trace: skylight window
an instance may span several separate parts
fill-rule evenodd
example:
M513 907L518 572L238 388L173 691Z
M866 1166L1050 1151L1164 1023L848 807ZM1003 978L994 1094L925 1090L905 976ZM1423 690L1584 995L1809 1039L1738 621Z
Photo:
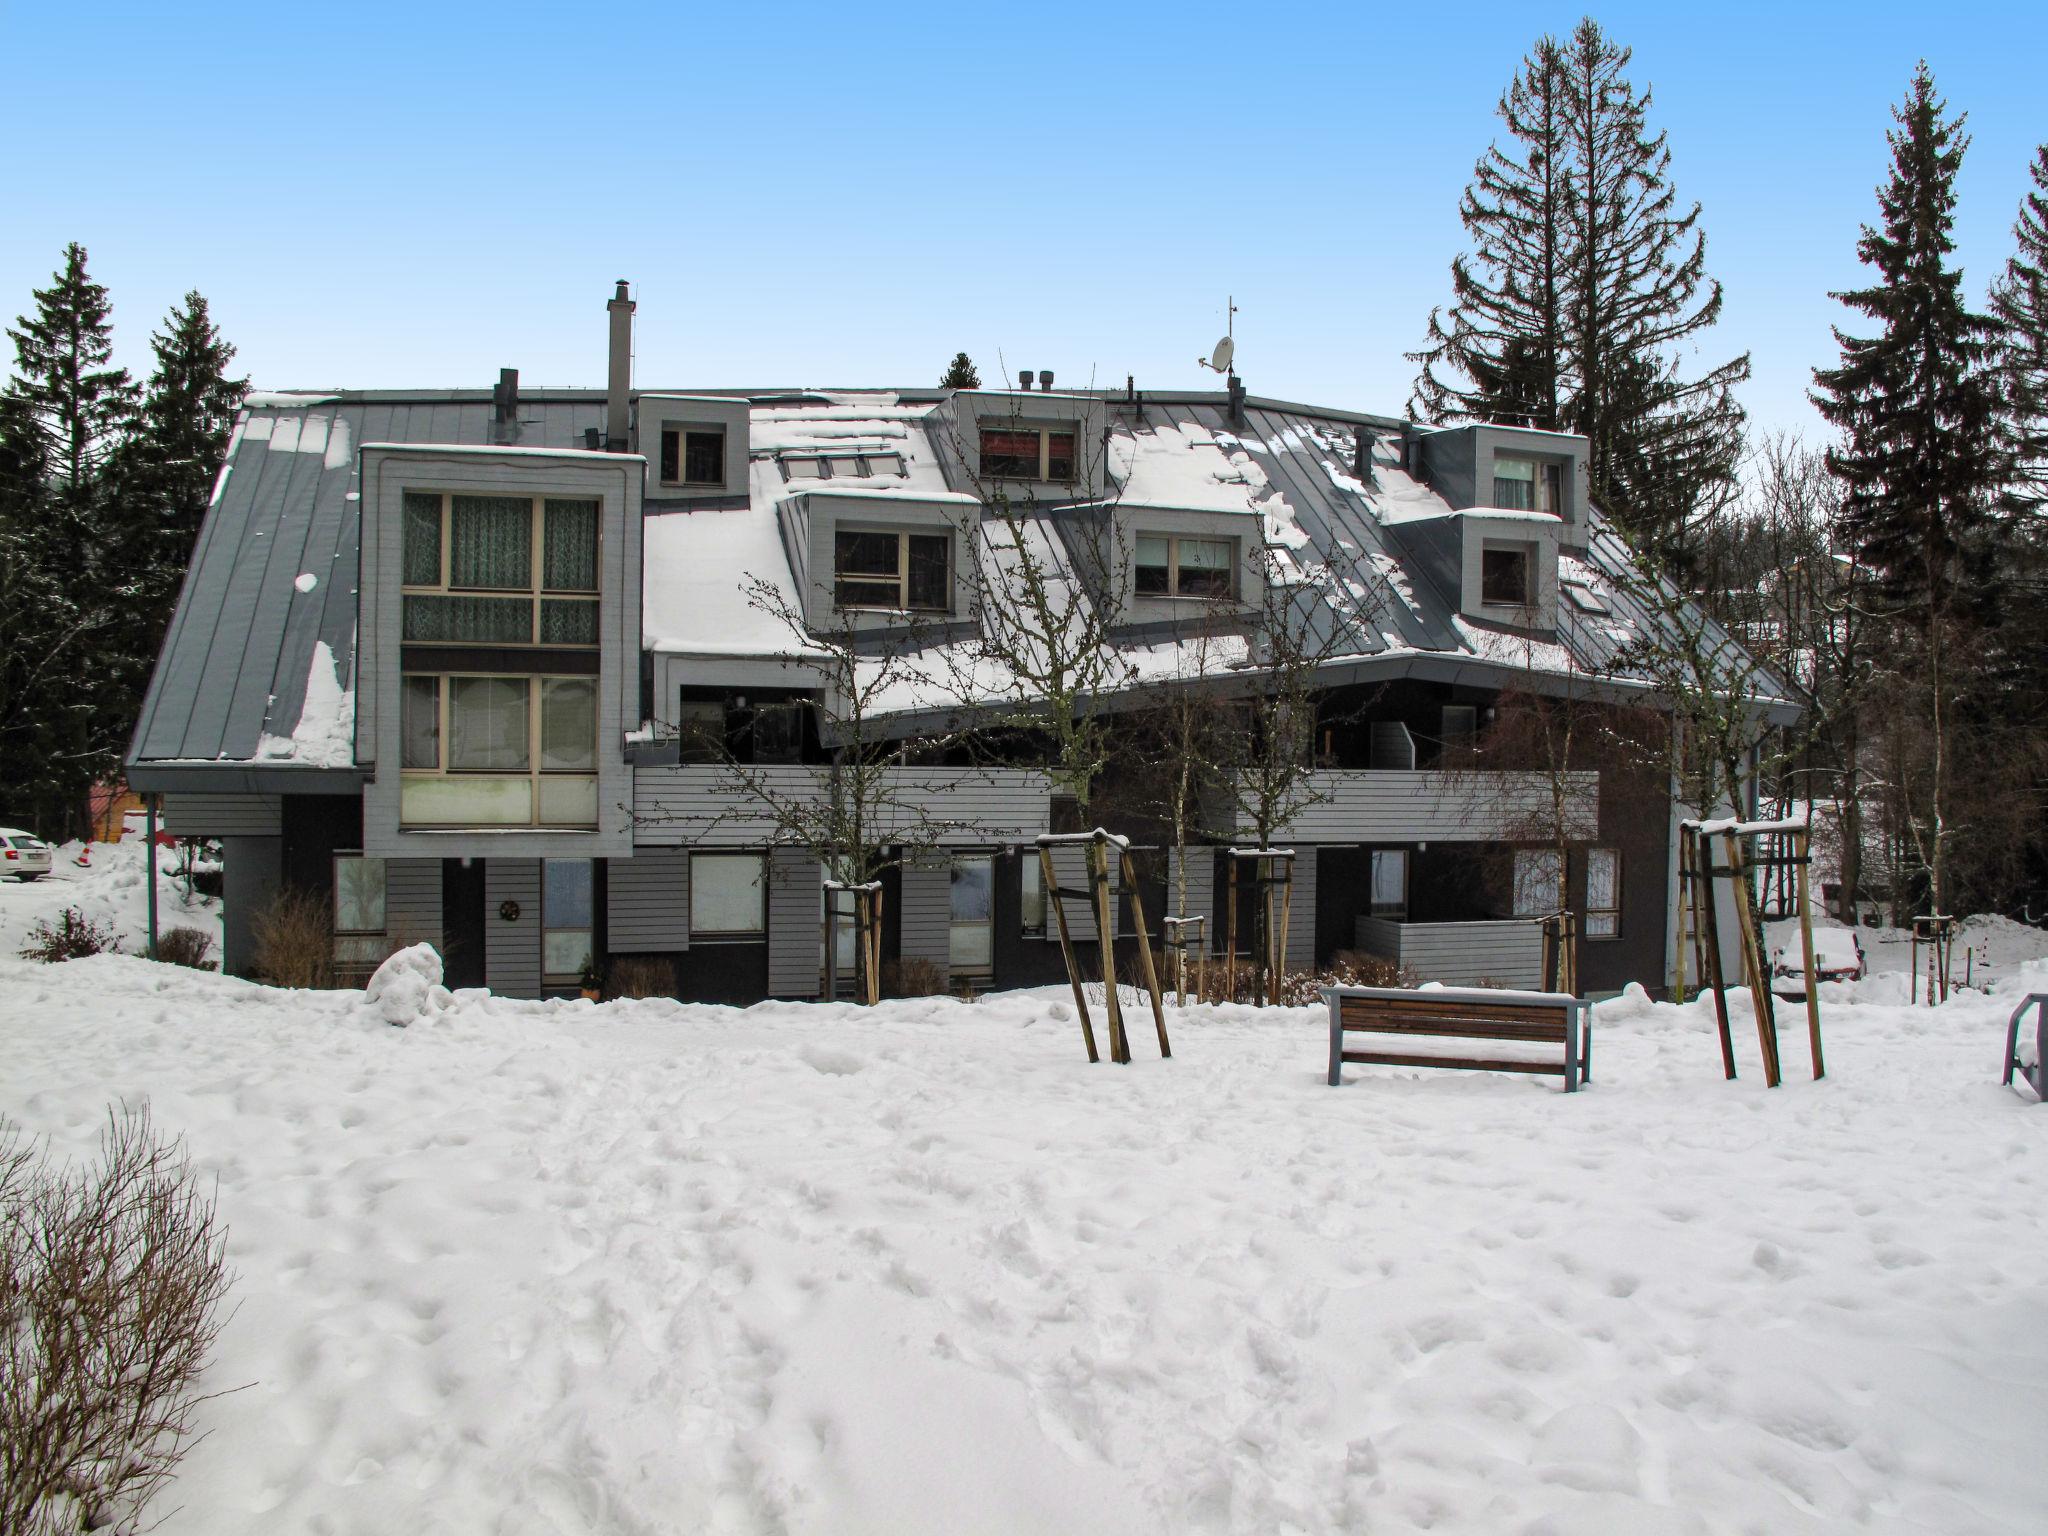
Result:
M819 456L783 457L780 461L785 480L810 479L820 479L826 477L825 461Z
M1607 614L1613 611L1605 599L1586 585L1567 579L1562 585L1567 600L1580 611L1590 614Z

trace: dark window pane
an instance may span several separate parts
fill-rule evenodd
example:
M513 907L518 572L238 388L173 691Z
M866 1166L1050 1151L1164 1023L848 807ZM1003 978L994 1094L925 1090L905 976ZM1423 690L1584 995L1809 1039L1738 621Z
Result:
M752 731L754 760L758 763L794 763L800 760L802 741L802 704L777 704L759 707L755 712Z
M980 433L981 469L984 474L999 477L1037 479L1039 474L1040 436L1036 431L1006 430L983 427Z
M1171 591L1171 548L1169 539L1163 536L1140 534L1136 540L1134 563L1134 583L1136 592L1141 595L1169 595Z
M1529 555L1523 550L1486 549L1482 551L1482 600L1488 604L1523 606L1529 604Z
M911 535L909 539L908 606L913 609L944 611L950 607L949 539L943 535Z
M544 503L543 552L543 585L550 590L595 591L597 587L598 500L571 500L550 498Z
M722 432L691 431L685 434L684 469L683 483L694 485L722 485L724 481L724 436Z
M458 588L525 589L531 588L531 502L526 498L466 496L452 496L449 586Z
M680 761L688 763L716 762L723 758L726 745L725 705L717 701L688 700L678 703L678 736Z
M659 478L664 483L676 483L680 477L681 432L675 429L664 429L661 434Z
M896 576L898 572L899 539L895 533L863 532L840 530L835 533L835 574L842 576Z
M427 676L408 676L403 679L401 718L402 768L435 770L439 765L439 678Z
M1070 431L1046 433L1047 457L1046 478L1050 480L1071 480L1075 474L1075 434Z
M1234 561L1234 547L1229 541L1217 540L1181 539L1178 545L1178 591L1181 596L1216 598L1229 597L1231 590L1231 567Z
M441 496L437 493L406 492L403 498L403 583L431 586L440 584Z
M545 927L587 929L592 927L593 861L586 859L551 859L543 860L543 919Z
M567 599L542 599L540 616L541 644L585 646L598 644L598 605L596 601Z
M531 644L532 606L530 599L516 597L450 596L413 595L403 598L403 637L405 641L468 644Z
M901 602L900 585L894 580L882 581L842 578L835 585L835 604L844 607L898 608Z

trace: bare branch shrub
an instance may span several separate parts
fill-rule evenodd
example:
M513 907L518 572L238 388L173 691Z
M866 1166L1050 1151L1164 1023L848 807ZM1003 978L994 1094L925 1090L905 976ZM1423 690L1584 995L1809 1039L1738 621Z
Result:
M277 892L267 907L253 918L253 969L259 977L276 985L299 988L332 988L335 984L332 907L325 895L287 885Z
M156 948L156 958L161 962L204 970L214 970L217 964L209 959L213 946L212 937L200 929L182 926L170 929L159 936Z
M22 959L54 963L102 953L120 953L120 939L111 923L100 923L88 918L76 906L62 909L54 928L48 919L39 920L28 935L28 941L19 952Z
M933 962L919 957L904 957L884 961L881 976L882 994L888 997L915 997L944 995L948 990L945 973Z
M673 960L669 956L653 955L649 956L613 956L608 964L609 982L606 995L615 998L673 998L676 992L676 972Z
M181 1139L159 1135L146 1108L123 1107L110 1113L96 1164L77 1170L52 1168L45 1154L24 1144L17 1126L0 1119L0 1531L33 1536L135 1526L149 1502L171 1478L190 1444L200 1376L222 1323L221 1305L231 1280L213 1196L201 1191Z

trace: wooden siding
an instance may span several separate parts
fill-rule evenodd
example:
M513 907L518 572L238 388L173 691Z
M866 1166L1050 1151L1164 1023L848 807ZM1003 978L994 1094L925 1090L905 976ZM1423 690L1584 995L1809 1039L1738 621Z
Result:
M1318 861L1315 848L1301 848L1293 862L1293 887L1289 901L1287 943L1285 962L1290 969L1310 970L1315 962Z
M1330 770L1310 775L1315 790L1323 796L1275 835L1283 843L1394 844L1422 841L1503 841L1546 824L1549 816L1548 779L1540 773L1447 773L1432 771ZM1596 836L1598 776L1593 771L1573 774L1573 836Z
M607 862L607 949L622 954L679 952L689 948L689 853L683 849L641 848L632 859L613 859Z
M485 866L485 983L492 992L511 997L537 997L541 995L541 861L534 859L489 859ZM506 901L516 902L519 910L516 920L506 921L499 912Z
M179 793L164 796L161 823L164 830L179 837L278 836L281 832L281 802L278 796L246 793Z
M899 953L903 958L923 958L938 966L943 974L950 976L950 868L942 864L905 868L901 871L900 924Z
M1414 974L1416 980L1468 986L1489 982L1530 989L1541 988L1544 946L1541 925L1527 920L1504 920L1416 924L1362 916L1355 921L1358 946L1366 952L1394 960Z
M941 827L940 841L947 846L978 847L1030 839L1048 829L1050 781L1044 774L1026 770L933 767L898 769L878 835L913 825L920 813ZM641 765L635 772L634 794L636 846L758 847L775 839L775 825L759 801L732 782L732 771L717 764ZM775 796L793 799L808 791L821 795L826 768L794 765L748 768Z
M442 863L440 859L391 859L386 862L386 931L392 938L412 942L429 942L439 949L443 946Z
M814 998L820 994L823 934L822 913L822 873L819 861L805 850L781 848L770 851L767 903L768 943L768 993L779 998Z

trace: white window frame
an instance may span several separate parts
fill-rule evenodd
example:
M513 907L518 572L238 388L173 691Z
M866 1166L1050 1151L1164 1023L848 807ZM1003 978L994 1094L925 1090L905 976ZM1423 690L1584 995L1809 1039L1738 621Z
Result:
M681 421L663 421L657 442L656 472L659 485L686 490L720 490L728 486L731 480L728 435L724 424ZM719 438L720 475L714 480L694 480L688 477L689 438L691 434ZM676 438L676 478L661 476L662 462L667 456L667 438L672 433Z
M1562 855L1555 847L1527 847L1514 849L1511 876L1511 908L1513 917L1533 919L1552 916L1557 913L1557 896ZM1524 905L1524 893L1540 887L1541 903L1532 909ZM1542 875L1525 877L1524 870L1541 864L1543 871Z
M330 880L331 952L334 962L346 970L368 970L380 962L387 944L390 924L389 909L388 863L383 857L366 855L358 850L336 850L330 858ZM382 888L379 900L381 922L376 928L342 927L341 868L344 862L373 866L380 872Z
M568 823L542 816L542 780L583 780L595 785L598 779L598 744L602 702L599 676L586 673L513 673L466 671L408 671L401 674L400 703L400 739L404 736L403 712L406 680L432 678L436 683L436 765L432 768L400 768L401 829L437 829L472 825L465 822L411 821L403 819L404 786L407 781L529 778L529 819L526 823L494 822L489 826L571 827L577 830L594 830L598 824L595 817L588 823ZM524 769L454 769L448 766L453 682L473 678L490 678L526 684L526 765ZM591 687L593 707L592 765L589 770L542 768L542 698L547 684L578 681Z
M1607 845L1588 848L1587 855L1586 917L1582 935L1590 940L1610 941L1622 938L1623 860L1621 850L1617 847ZM1594 907L1593 865L1595 860L1603 857L1612 861L1609 898L1612 905Z
M1410 883L1412 867L1412 853L1405 847L1372 848L1369 852L1368 875L1368 902L1369 914L1374 917L1400 921L1407 920L1410 908ZM1384 904L1378 898L1378 876L1380 860L1384 857L1391 857L1400 859L1401 879L1400 899L1398 905Z
M992 853L956 854L949 870L949 971L956 976L986 977L993 975L996 925L996 862ZM951 905L951 878L962 866L977 865L986 869L988 877L989 914L985 921L962 923L953 917ZM953 934L961 928L979 929L985 931L988 957L985 961L960 961L953 958Z
M943 614L952 612L956 553L951 530L926 527L881 527L839 523L833 529L832 599L834 608L840 611L893 612ZM842 579L878 587L889 578L880 574L841 573L837 564L837 544L840 533L875 536L895 536L897 544L896 598L895 602L842 601L838 592ZM910 565L909 541L913 538L943 539L946 548L945 603L937 607L912 607L909 601Z
M1232 602L1237 601L1239 590L1239 553L1237 540L1226 535L1178 533L1156 530L1141 530L1132 537L1132 593L1139 601ZM1225 548L1227 589L1221 594L1183 594L1180 590L1180 548L1183 543L1215 544ZM1163 592L1141 592L1137 590L1137 541L1146 538L1166 540L1167 546L1167 590Z
M582 965L571 971L544 969L550 934L581 933L584 937L584 961L595 964L595 931L597 869L594 859L577 858L573 859L544 859L541 883L541 952L543 964L543 984L548 986L575 985L581 981ZM587 865L590 875L589 920L587 925L557 925L552 922L546 899L547 883L546 863L573 863Z
M1000 418L976 418L977 461L985 478L1008 479L1036 483L1074 484L1082 480L1082 425L1081 421L1007 420ZM983 435L988 432L1005 432L1019 435L1036 434L1038 441L1038 471L1032 475L999 474L986 468L982 451ZM1051 473L1050 436L1063 433L1072 438L1071 474L1055 477Z
M451 586L453 499L458 496L476 496L488 499L521 500L519 493L497 493L437 491L427 487L409 486L402 489L399 537L402 578L405 540L404 498L410 495L440 497L438 580L433 584L400 582L401 630L406 597L531 597L526 641L415 640L401 643L428 647L497 648L523 647L556 650L597 650L601 642L604 541L604 497L554 492L532 494L528 545L529 581L526 587L476 588ZM596 502L597 524L592 588L552 588L545 585L545 503L550 500ZM549 601L586 601L599 610L597 627L601 639L588 642L541 641L542 603Z
M1554 460L1524 454L1496 453L1493 460L1493 479L1492 504L1503 510L1532 510L1562 516L1563 466ZM1528 467L1531 502L1527 508L1510 507L1500 496L1499 488L1504 478L1519 482L1520 476L1503 477L1499 470L1504 463Z
M1049 916L1043 882L1043 870L1036 847L1026 847L1021 851L1019 861L1019 930L1022 937L1045 938ZM1032 898L1035 892L1038 915L1035 925L1031 920Z

